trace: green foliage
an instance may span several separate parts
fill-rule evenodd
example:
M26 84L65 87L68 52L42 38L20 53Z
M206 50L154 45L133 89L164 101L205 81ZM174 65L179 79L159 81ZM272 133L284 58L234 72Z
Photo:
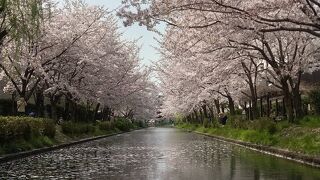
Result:
M52 120L45 120L44 123L44 130L43 135L48 136L46 137L54 138L56 133L56 129L55 122Z
M155 124L156 127L168 127L173 125L174 123L174 121L172 120L159 120L161 121L156 121ZM179 122L182 123L184 122Z
M50 121L46 119L35 118L27 117L0 117L0 142L7 142L18 139L24 139L28 140L32 137L45 136L47 135L51 137L54 137L55 133L55 127L54 123L50 123Z
M235 114L238 115L242 115L242 113L243 109L236 108L235 110Z
M277 127L275 121L274 123L272 119L268 118L260 118L260 119L252 121L250 124L250 129L252 129L260 131L266 131L271 134L272 134L276 133L277 129Z
M208 119L206 117L203 122L203 126L206 128L210 127L210 123Z
M320 117L318 116L307 116L303 117L300 121L299 119L299 124L304 127L308 127L313 128L311 127L315 128L319 128L320 126Z
M54 145L53 141L49 138L45 136L40 136L38 137L33 137L33 138L29 140L19 139L13 140L10 142L5 143L0 145L0 155L2 154L15 153L23 151L33 150L31 149L46 147Z
M288 128L293 125L287 121L280 121L282 122L277 122L276 126L277 126L278 131L280 131L284 129Z
M176 113L174 117L174 123L176 124L183 123L184 118L185 117L181 114Z
M308 128L296 126L292 126L292 127L285 129L280 133L278 137L281 141L279 144L280 147L291 149L295 151L311 154L316 155L320 155L320 136L319 129L317 128Z
M95 131L95 126L91 124L87 123L77 123L69 121L65 122L64 122L61 124L62 132L68 135L75 136L75 135L86 134L93 134Z
M211 123L210 121L209 127L212 128L216 128L220 127L220 125L216 119L213 119Z
M233 128L248 129L249 124L248 126L249 121L247 121L242 115L238 115L236 116L229 116L227 122L227 126L229 126Z
M291 150L297 152L320 156L320 129L319 131L320 123L320 117L314 116L307 116L302 119L298 125L295 124L291 124L286 121L275 123L271 119L267 118L261 118L257 120L251 121L242 121L235 117L230 118L227 126L212 126L206 127L203 125L199 126L198 124L183 123L176 126L179 128L184 129L190 131L194 131L204 133L211 135L220 136L233 139L269 146L273 146ZM247 125L240 125L241 122ZM239 128L243 126L246 128Z
M14 0L16 1L7 1L2 6L4 10L1 15L5 15L8 22L6 22L10 27L10 31L9 33L12 38L19 42L21 38L29 38L31 39L36 38L40 31L41 22L42 16L42 1L18 0Z
M106 131L114 131L117 129L121 131L130 131L130 129L137 128L143 128L147 127L147 124L143 121L135 121L134 123L130 123L132 122L128 120L123 118L118 118L118 119L113 122L114 121L106 121L98 122L98 124L99 130Z
M90 123L76 122L66 121L61 124L61 130L56 130L56 126L53 120L36 118L26 117L0 117L0 155L5 154L19 152L29 150L36 148L48 147L58 143L70 141L68 139L88 137L100 135L104 135L119 131L129 131L135 126L129 120L121 118L118 119L114 122L104 122ZM136 127L145 127L145 123L139 121L135 123ZM58 133L56 138L55 136L57 131Z
M128 132L126 131L130 131L130 129L133 129L133 125L131 121L127 119L123 118L117 118L114 123L115 123L115 127L121 131Z
M320 90L314 90L310 92L309 95L309 99L311 104L315 110L315 113L319 115L320 113Z
M147 124L143 121L135 121L134 124L137 128L146 128L147 126Z
M109 121L105 121L101 122L98 122L98 126L100 130L107 131L111 131L115 129L115 126L113 122Z
M198 127L198 125L197 124L185 123L180 123L182 124L178 124L177 127L183 129L185 129L191 131L195 131Z

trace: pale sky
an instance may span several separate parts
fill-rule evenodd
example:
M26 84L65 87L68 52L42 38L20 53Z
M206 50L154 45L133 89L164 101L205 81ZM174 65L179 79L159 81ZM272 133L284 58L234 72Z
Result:
M156 33L148 31L145 26L140 26L136 24L132 26L128 27L124 27L121 20L119 18L119 25L121 28L121 30L124 34L124 38L130 40L139 39L138 44L142 47L140 55L143 59L142 63L144 64L142 65L150 65L155 61L159 60L159 56L158 52L151 46L154 46L159 47L158 43L154 40L154 37L159 38L159 37ZM102 5L110 10L113 10L117 8L121 5L121 0L87 0L85 1L89 4L96 5ZM164 24L157 29L161 32L164 32L165 26Z

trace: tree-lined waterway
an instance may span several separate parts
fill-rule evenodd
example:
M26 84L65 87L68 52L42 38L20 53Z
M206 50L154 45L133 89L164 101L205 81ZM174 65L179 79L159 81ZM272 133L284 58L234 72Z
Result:
M6 163L0 165L0 179L124 179L179 180L194 180L217 179L226 180L233 179L237 180L258 179L310 180L315 179L320 179L320 170L282 159L259 153L227 143L221 142L211 138L170 128L149 128L90 142L64 149L38 155Z

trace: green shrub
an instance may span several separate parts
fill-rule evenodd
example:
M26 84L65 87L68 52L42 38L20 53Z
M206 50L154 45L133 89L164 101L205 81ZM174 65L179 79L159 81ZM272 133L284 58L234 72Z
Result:
M230 116L227 121L227 126L229 126L233 128L240 129L248 129L248 121L240 115L236 115L238 116Z
M277 122L277 125L276 123L278 131L280 131L284 129L288 128L292 125L287 121L280 121L282 122Z
M267 127L267 132L271 134L275 134L277 131L277 127L275 123L273 123L268 126Z
M235 114L238 115L242 115L243 109L236 108L235 110Z
M30 141L31 145L35 148L39 148L44 147L44 144L41 138L34 138Z
M182 124L184 121L184 116L182 114L176 113L174 116L174 123L177 124Z
M255 120L250 123L250 129L256 130L259 131L265 131L271 133L269 134L273 134L276 133L277 129L276 123L269 118L262 118Z
M47 135L51 137L54 137L54 133L50 133L49 130L50 128L50 131L55 131L55 124L53 123L48 123L46 122L50 120L28 117L12 117L8 116L10 117L0 117L0 142L8 142L19 139L23 139L28 140L32 137L37 137L45 135L46 136Z
M53 138L54 138L56 132L56 128L55 124L53 120L45 120L44 123L44 130L43 134L48 137Z
M147 124L143 121L135 121L134 124L136 127L141 128L146 128L147 126Z
M52 140L46 136L41 138L42 142L43 145L48 146L53 146L54 144Z
M74 128L76 127L73 127L73 123L69 121L63 121L65 122L61 123L61 128L63 133L66 134L73 134L74 132Z
M119 118L115 120L115 127L118 129L122 131L131 131L129 130L133 128L133 123L132 125L131 121L124 118Z
M109 121L102 121L104 122L99 122L98 125L99 129L105 131L110 131L115 129L114 123Z
M65 122L64 122L61 124L62 132L66 134L72 135L87 134L91 134L95 132L95 126L91 124L85 123L77 123L69 121Z

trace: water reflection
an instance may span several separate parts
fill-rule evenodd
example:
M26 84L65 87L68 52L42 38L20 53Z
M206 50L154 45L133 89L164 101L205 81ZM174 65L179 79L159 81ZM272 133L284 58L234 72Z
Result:
M309 180L316 179L320 179L320 170L284 160L254 152L226 143L220 142L207 137L179 131L175 129L159 128L150 128L104 139L32 157L0 165L0 179L151 179L168 180L172 179L193 180L220 179L224 180L259 179Z

